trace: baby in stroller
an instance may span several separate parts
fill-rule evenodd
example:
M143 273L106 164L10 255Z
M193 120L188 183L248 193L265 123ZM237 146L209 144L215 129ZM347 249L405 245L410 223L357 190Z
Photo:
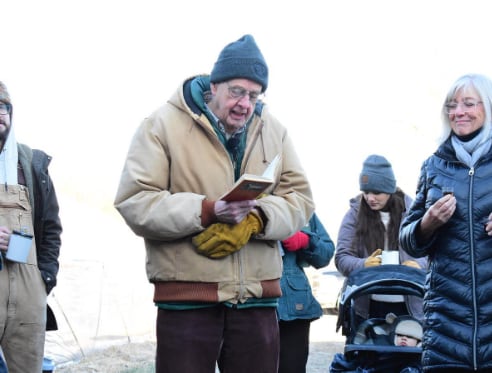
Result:
M366 322L360 323L353 341L354 344L392 345L406 347L420 347L422 338L423 331L421 322L416 318L410 315L398 316L392 313L388 313L384 319L371 319Z
M404 315L389 312L383 317L370 317L362 320L357 314L355 305L358 298L370 296L372 294L400 294L414 297L423 298L424 291L425 272L419 269L398 265L386 265L378 267L370 267L355 271L348 277L340 300L337 330L342 329L342 334L346 336L346 342L343 353L336 354L330 366L330 373L422 373L420 360L422 351L421 344L423 329L420 318L410 312Z

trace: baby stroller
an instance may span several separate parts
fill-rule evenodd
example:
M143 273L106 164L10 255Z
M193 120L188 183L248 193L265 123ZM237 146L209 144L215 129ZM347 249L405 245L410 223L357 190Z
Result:
M337 331L341 328L346 340L343 353L336 354L330 366L330 373L422 373L420 361L422 351L420 345L414 347L394 345L394 315L390 314L385 318L363 318L356 314L354 304L359 297L375 294L406 295L415 296L422 300L424 295L425 271L407 266L401 265L384 265L380 266L364 268L353 272L347 279L339 301L339 310L337 324ZM421 315L412 315L401 316L416 322L422 332L420 321Z

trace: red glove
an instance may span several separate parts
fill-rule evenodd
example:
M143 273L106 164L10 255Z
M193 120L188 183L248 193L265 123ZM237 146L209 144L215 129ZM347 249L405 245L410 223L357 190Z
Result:
M299 231L292 236L282 241L283 246L286 250L291 251L296 251L298 250L307 248L309 245L309 236L305 233L301 231Z

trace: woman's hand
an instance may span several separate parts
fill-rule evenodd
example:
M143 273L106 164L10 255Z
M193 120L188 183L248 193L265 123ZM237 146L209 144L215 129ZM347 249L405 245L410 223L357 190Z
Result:
M492 236L492 213L490 213L488 217L488 221L485 224L485 229L486 233L490 236Z
M416 261L412 260L407 260L403 262L402 265L419 269L421 269L421 267Z
M369 267L380 266L382 261L381 258L382 251L381 249L377 249L367 258L366 259L364 263L364 267Z
M449 194L444 196L438 200L428 209L424 215L420 224L420 238L424 240L430 238L436 229L448 222L454 213L456 209L456 199L453 194Z

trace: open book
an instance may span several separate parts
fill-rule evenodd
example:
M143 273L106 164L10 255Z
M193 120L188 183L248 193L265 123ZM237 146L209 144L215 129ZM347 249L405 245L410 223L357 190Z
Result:
M261 176L250 174L244 174L236 181L231 190L221 197L220 199L228 202L255 199L271 185L273 184L276 169L280 160L280 155L277 155L272 161Z

